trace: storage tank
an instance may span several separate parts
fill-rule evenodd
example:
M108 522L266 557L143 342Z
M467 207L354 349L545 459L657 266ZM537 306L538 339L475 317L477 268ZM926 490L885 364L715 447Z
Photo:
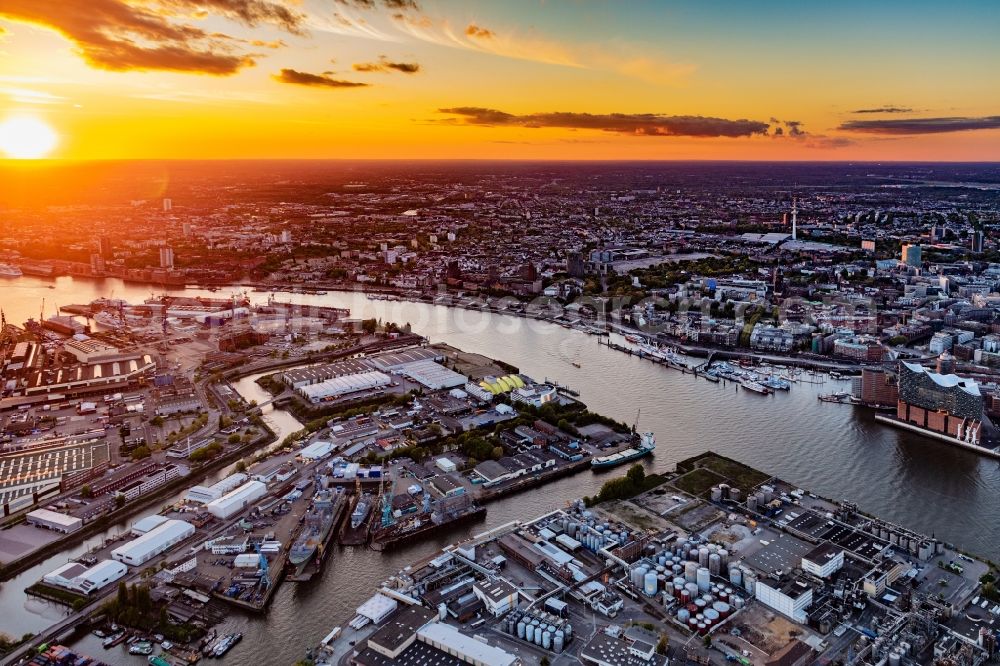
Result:
M447 616L447 606L444 602L438 605L438 612L439 620L445 620Z
M543 641L544 627L536 627L535 631L534 642L536 645L541 646Z
M708 627L705 622L701 622L697 624L697 632L699 635L703 635L707 634Z
M703 546L698 549L698 562L701 567L707 567L709 562L709 558L710 552L708 548Z
M679 538L676 543L674 550L675 554L683 557L687 554L688 550L688 540L685 538Z
M718 601L713 604L713 609L719 614L720 618L724 619L728 617L731 613L731 608L729 604L722 601Z
M718 502L722 500L722 489L718 486L713 486L710 491L711 501Z
M674 577L682 575L683 571L683 567L677 563L671 564L671 571Z
M739 610L743 608L745 603L742 597L737 596L733 596L731 599L734 610Z
M699 598L695 599L693 603L697 606L697 612L702 613L707 606L707 603L703 599Z
M747 572L744 578L744 589L751 595L755 594L757 578L753 572Z
M901 658L898 652L893 651L889 653L888 662L890 666L900 666Z
M686 583L685 588L688 593L692 599L696 598L699 593L699 589L697 584L693 582L688 582L690 583Z
M534 642L534 639L536 627L530 623L526 628L525 638L528 643Z
M729 576L729 580L733 585L742 587L743 583L743 578L742 571L739 566L735 566L730 567Z
M551 649L552 642L553 632L546 631L543 635L542 644L543 649L547 650Z
M723 571L727 570L729 563L729 551L723 548L719 548L718 554L720 558L721 564L721 568Z
M741 502L741 489L733 487L735 488L730 488L729 492L729 496L732 501L737 502Z
M648 596L655 596L658 588L658 582L657 575L653 572L645 573L644 584L644 593Z
M709 570L712 575L719 575L721 568L721 558L718 553L714 553L709 556L709 562L708 564Z
M523 640L526 636L526 624L523 620L517 623L517 637Z
M677 619L682 623L686 624L690 617L690 612L686 608L682 608L677 611Z
M756 512L758 508L757 495L749 495L747 499L747 505L748 509L752 512Z
M697 625L698 623L696 618L692 617L688 619L688 625L689 629L693 632L697 630Z
M710 573L708 569L701 566L697 571L696 579L699 590L703 592L708 590L710 587Z
M554 636L553 643L553 651L557 654L563 653L565 639L563 631L557 631Z
M696 582L696 578L697 574L698 566L697 562L693 561L687 561L684 566L684 575L686 580L691 583Z
M562 629L564 633L567 644L572 638L572 626L569 622L563 625Z
M634 588L641 588L643 584L644 578L648 570L645 566L640 565L632 570L631 581Z
M717 624L720 618L720 614L712 608L711 608L705 610L704 614L706 623L712 625Z

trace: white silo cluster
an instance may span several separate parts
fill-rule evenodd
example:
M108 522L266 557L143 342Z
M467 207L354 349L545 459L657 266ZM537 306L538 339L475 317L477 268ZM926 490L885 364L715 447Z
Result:
M557 654L561 653L572 639L573 633L572 625L565 619L553 614L542 611L525 611L517 610L508 614L501 625L505 633L547 650L553 651Z
M629 539L629 531L619 528L613 528L610 523L599 523L591 511L582 509L582 504L574 507L578 513L580 520L575 519L569 515L563 515L558 521L563 533L580 542L584 548L592 552L598 552L601 548L612 547L627 543Z
M712 487L710 490L710 497L713 502L721 502L725 500L730 500L736 502L741 501L742 494L739 488L734 488L727 484L723 483Z

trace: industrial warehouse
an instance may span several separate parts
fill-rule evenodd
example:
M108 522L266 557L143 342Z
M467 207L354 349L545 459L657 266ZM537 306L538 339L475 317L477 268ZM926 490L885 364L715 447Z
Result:
M389 578L348 624L337 628L309 655L323 666L347 662L365 666L427 663L500 665L554 663L564 655L595 666L666 666L669 662L708 663L716 651L731 661L775 666L846 661L859 664L983 664L997 652L993 626L1000 616L1000 604L979 594L980 579L990 568L934 539L861 513L850 502L834 503L737 462L710 453L683 461L658 485L621 506L615 502L586 506L583 501L528 521L516 521L443 549Z

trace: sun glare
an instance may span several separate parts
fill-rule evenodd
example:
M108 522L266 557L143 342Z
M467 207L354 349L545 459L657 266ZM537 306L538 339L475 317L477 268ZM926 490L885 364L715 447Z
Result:
M10 117L0 123L0 150L6 157L14 159L37 159L45 157L55 148L58 142L58 137L52 127L38 118L27 116Z

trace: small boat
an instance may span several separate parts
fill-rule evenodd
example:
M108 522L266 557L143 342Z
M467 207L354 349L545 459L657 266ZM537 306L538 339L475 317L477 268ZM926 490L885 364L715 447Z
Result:
M741 382L741 386L745 389L761 394L766 395L770 394L773 391L759 382L747 379Z
M0 264L0 277L11 278L21 277L23 274L19 267L9 264L2 263L4 264Z
M577 368L581 368L582 367L580 363L576 362L571 362L572 365Z
M217 643L212 652L211 656L218 658L222 657L243 638L241 633L234 633L227 636Z
M151 655L153 651L153 644L149 641L142 640L144 641L138 641L129 646L128 650L129 654L146 656L147 655Z
M92 635L99 638L106 638L108 634L104 631L100 629L96 629L92 631Z
M149 656L147 659L148 663L154 666L171 666L170 662L160 656Z
M106 637L102 643L103 649L110 649L110 648L120 644L126 640L127 636L126 631L119 631Z

